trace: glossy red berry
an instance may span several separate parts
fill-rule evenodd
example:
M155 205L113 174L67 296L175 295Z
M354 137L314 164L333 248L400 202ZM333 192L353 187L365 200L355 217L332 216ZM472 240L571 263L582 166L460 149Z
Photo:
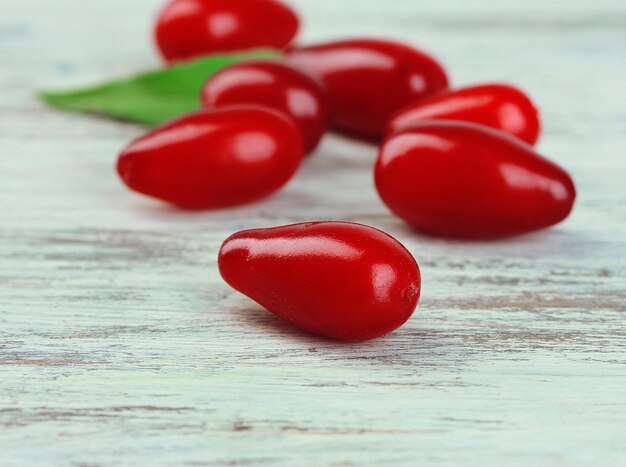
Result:
M217 111L202 111L188 115L163 126L132 142L120 155L117 168L122 180L133 190L157 198L186 209L200 209L219 208L247 203L268 196L286 184L295 173L303 157L303 142L299 130L287 117L273 110L258 108L230 108Z
M345 341L361 341L377 337L392 331L406 322L413 313L419 299L421 282L418 265L410 253L394 238L372 227L344 222L314 222L274 228L250 230L237 233L224 242L219 254L219 267L221 275L228 284L289 323L309 332Z
M319 83L307 75L285 64L270 60L258 60L235 64L221 70L209 78L202 89L202 100L204 107L209 109L238 104L256 104L269 107L282 112L289 116L300 129L304 137L306 151L309 153L315 149L326 130L328 114L325 91Z
M431 121L414 126L391 137L382 146L375 170L375 180L379 194L390 209L411 225L424 232L444 236L479 239L510 236L548 227L565 219L572 210L576 194L572 179L562 168L535 153L532 147L512 136L483 126L459 122Z
M361 39L359 40L348 40L295 49L290 52L287 59L289 63L320 78L326 86L331 110L331 122L336 129L365 138L376 139L383 136L388 122L392 115L410 102L429 96L447 88L448 81L442 66L434 59L424 53L402 44L383 40Z
M411 103L398 112L391 120L388 126L387 134L392 134L425 120L451 120L464 121L483 125L512 134L530 144L535 144L539 137L540 127L538 112L531 100L520 90L508 85L487 84L469 87L453 91L444 91L431 97Z
M298 30L299 22L297 15L286 5L277 0L171 0L162 11L157 22L155 34L158 45L164 58L170 61L184 60L199 56L220 52L242 50L261 47L283 49L292 42Z

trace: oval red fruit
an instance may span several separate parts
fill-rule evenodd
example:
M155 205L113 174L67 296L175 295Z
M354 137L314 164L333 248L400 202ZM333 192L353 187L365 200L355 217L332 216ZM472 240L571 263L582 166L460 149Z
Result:
M205 108L218 108L235 104L257 104L278 110L290 117L303 133L307 154L315 149L326 130L328 115L325 92L320 84L309 76L287 65L271 60L257 60L235 64L221 70L209 78L202 89L202 101Z
M300 132L288 118L276 111L259 108L230 108L217 111L202 111L185 116L161 127L132 142L120 155L117 168L122 180L133 190L168 202L186 209L204 209L225 207L247 203L267 196L282 187L293 176L302 160L304 149Z
M391 120L386 133L390 135L410 126L428 120L451 120L464 121L483 125L512 134L530 144L535 144L539 138L540 126L538 112L531 100L520 90L508 85L491 84L468 87L453 91L445 91L425 99L410 104L398 112Z
M226 282L276 315L297 327L313 333L345 341L361 341L377 337L392 331L406 322L413 313L419 299L421 282L418 265L410 253L394 238L379 230L364 225L342 222L314 222L267 229L250 230L237 233L224 242L219 254L220 273Z
M242 50L260 47L267 47L282 49L291 43L297 33L299 22L297 15L286 5L276 0L172 0L165 6L157 22L155 34L158 45L164 58L169 61L183 60L218 52Z
M386 140L381 149L375 171L375 180L379 194L390 209L414 227L427 233L460 238L495 238L525 233L553 225L565 219L571 211L576 194L572 179L563 169L534 152L532 147L509 135L483 126L459 122L430 121L401 132Z
M379 138L383 135L390 117L401 108L411 102L428 96L447 88L448 82L445 72L442 67L436 60L424 53L405 45L385 40L364 39L342 41L295 49L290 52L287 59L289 63L320 78L326 86L331 110L331 122L336 129L358 136L374 139Z

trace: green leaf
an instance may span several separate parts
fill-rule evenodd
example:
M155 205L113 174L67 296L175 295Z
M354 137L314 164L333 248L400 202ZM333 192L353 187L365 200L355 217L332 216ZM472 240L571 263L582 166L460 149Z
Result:
M280 53L272 50L261 49L251 51L225 55L216 55L164 69L141 74L130 78L112 81L93 87L66 92L40 92L38 96L50 105L67 111L103 114L118 119L150 125L158 125L183 114L200 108L199 93L204 82L212 74L224 67L237 62L257 58L280 58Z

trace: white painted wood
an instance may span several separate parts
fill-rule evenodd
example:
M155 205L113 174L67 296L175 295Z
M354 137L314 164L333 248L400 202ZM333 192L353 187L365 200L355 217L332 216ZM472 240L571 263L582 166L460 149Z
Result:
M414 42L442 57L457 84L496 80L513 81L529 91L543 108L546 131L539 149L574 173L580 194L574 214L566 223L546 232L494 243L451 242L417 235L388 213L372 189L371 172L375 149L331 136L286 190L267 201L239 209L202 213L182 213L126 191L112 170L117 152L143 129L94 117L64 114L44 107L32 96L35 89L84 84L154 66L157 62L148 33L158 0L2 0L0 18L0 465L117 465L121 464L262 465L626 465L625 262L626 242L624 104L626 5L622 0L540 0L484 2L461 0L322 0L297 2L307 19L305 41L354 34L389 35ZM348 219L379 227L398 237L418 257L424 276L423 299L414 317L399 332L362 345L343 345L299 333L228 288L217 275L216 253L221 240L238 229L320 219Z

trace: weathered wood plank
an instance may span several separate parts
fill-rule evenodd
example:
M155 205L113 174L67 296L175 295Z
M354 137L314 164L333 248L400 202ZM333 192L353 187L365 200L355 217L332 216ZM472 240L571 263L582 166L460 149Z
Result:
M157 0L86 2L78 0L5 0L0 21L0 299L0 464L220 464L385 465L620 465L626 463L626 325L626 249L624 99L626 4L616 0L467 2L426 0L297 2L308 18L305 36L310 40L366 33L391 35L420 44L443 58L457 84L491 80L510 80L529 90L544 108L546 132L539 149L572 171L581 194L573 217L548 232L492 243L451 242L417 235L388 213L372 189L371 171L376 149L331 135L288 188L268 201L237 209L208 213L182 213L125 191L112 170L116 152L143 129L98 118L56 113L34 100L34 89L82 84L155 66L158 62L147 39ZM399 331L373 342L348 346L312 337L290 328L226 286L216 272L216 252L221 241L235 230L316 219L346 219L370 224L396 235L418 257L424 277L423 299L413 319Z

